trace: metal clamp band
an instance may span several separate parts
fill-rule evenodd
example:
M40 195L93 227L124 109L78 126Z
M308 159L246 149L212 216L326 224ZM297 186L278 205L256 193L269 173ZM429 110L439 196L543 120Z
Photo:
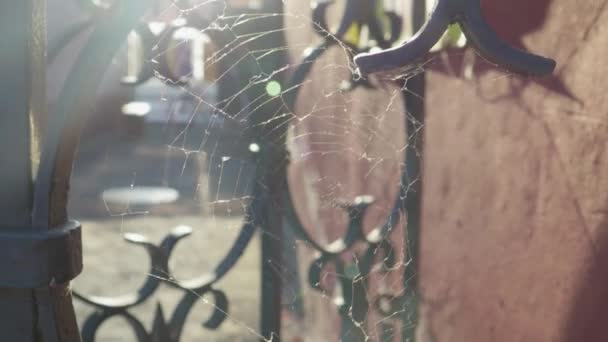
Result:
M82 270L81 224L76 221L69 221L61 227L50 229L44 232L26 231L0 232L0 249L1 253L0 262L0 287L23 288L33 288L49 286L68 282L76 277Z

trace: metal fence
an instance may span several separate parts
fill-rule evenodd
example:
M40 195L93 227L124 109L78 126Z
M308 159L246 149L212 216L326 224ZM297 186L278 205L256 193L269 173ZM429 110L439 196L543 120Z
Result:
M155 3L147 1L81 1L90 11L89 19L69 29L47 51L51 60L84 29L92 32L68 76L53 112L44 120L44 69L46 62L44 0L29 0L1 4L3 59L0 63L3 106L0 125L0 138L3 148L0 176L5 190L1 191L0 257L0 322L6 341L80 341L94 341L102 323L112 317L120 316L126 319L139 341L179 341L187 317L196 302L205 294L213 299L214 311L203 325L206 329L217 329L228 316L230 298L217 284L234 267L257 230L261 232L261 277L260 338L277 342L281 335L281 298L282 278L272 265L282 265L284 242L289 239L304 241L319 253L317 259L307 267L308 286L322 292L321 276L330 263L343 276L338 283L342 299L335 307L342 318L341 333L345 341L366 341L368 337L362 327L371 307L386 318L397 318L403 321L402 341L413 341L416 317L416 268L421 184L422 129L424 122L424 69L410 77L391 80L403 89L401 96L409 115L406 130L409 134L400 192L384 225L369 234L362 230L363 218L373 199L363 196L343 206L349 220L346 235L329 246L323 246L303 228L294 208L287 184L288 151L285 132L294 115L274 116L278 112L293 113L299 92L298 87L308 76L317 60L333 45L344 44L359 55L353 60L360 70L344 90L376 87L365 76L369 73L416 65L441 37L450 23L458 23L472 45L486 58L511 71L534 75L550 74L555 65L552 61L512 49L495 36L482 18L478 0L439 1L425 25L425 1L413 1L413 18L402 18L391 12L377 12L378 2L371 0L348 0L338 30L332 31L326 19L331 2L319 2L311 10L312 23L321 38L320 44L307 49L303 60L292 74L277 71L286 65L285 54L281 52L234 70L230 66L235 60L226 59L223 69L240 75L222 83L220 91L232 93L243 87L237 83L262 72L273 76L267 81L248 88L242 99L220 109L230 112L249 99L265 97L263 104L246 122L237 145L215 137L224 154L250 161L252 166L252 200L245 209L245 223L223 258L214 268L193 281L179 282L172 277L169 260L176 244L191 233L187 228L175 229L156 246L141 235L128 235L127 241L144 248L150 258L150 268L144 285L134 293L118 297L97 297L69 291L69 282L82 271L81 225L68 217L67 206L72 166L84 123L104 71L132 31L139 33L144 57L149 61L154 45L169 43L150 32L141 18ZM383 268L394 267L395 253L407 252L402 294L367 298L367 282L377 253L384 255ZM276 49L286 45L283 35L282 2L268 0L250 14L276 14L254 24L238 26L242 32L269 32L265 37L243 45L252 50ZM178 305L169 318L158 305L152 328L148 329L130 310L149 300L163 282L183 292ZM158 76L179 87L185 81L163 60L155 67L145 63L124 82L135 85ZM387 238L401 215L407 216L406 249L394 247ZM96 309L79 331L72 306L72 295ZM349 272L340 254L362 244L364 248L355 272ZM404 24L421 31L405 45L390 49L399 39ZM206 19L193 12L184 17L189 26L202 30L212 24ZM347 35L352 26L367 27L369 39L352 43ZM236 38L220 30L208 33L213 42L222 47ZM286 92L274 94L266 88L271 80L285 85ZM228 21L243 14L226 9ZM382 340L393 340L394 333L387 331ZM285 229L293 229L293 236L284 234Z

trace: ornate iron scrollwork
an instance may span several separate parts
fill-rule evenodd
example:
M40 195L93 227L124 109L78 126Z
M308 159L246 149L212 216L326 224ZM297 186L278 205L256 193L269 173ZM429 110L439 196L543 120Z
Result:
M178 341L187 315L198 299L205 294L213 295L215 309L204 325L207 329L215 329L225 320L228 310L228 300L225 294L214 286L232 267L244 251L257 227L269 223L259 218L271 211L269 196L265 188L260 185L254 189L254 200L246 213L246 223L236 241L226 256L211 273L189 281L178 281L172 278L168 262L175 245L191 232L181 229L175 230L157 246L149 242L142 235L127 235L127 241L145 248L151 260L151 268L145 282L137 292L120 297L95 297L75 292L76 298L96 308L96 312L87 319L83 328L83 336L86 342L94 341L96 333L104 321L115 316L125 317L139 341ZM52 178L69 179L71 168L56 168L58 158L73 158L79 137L71 129L82 124L87 104L91 103L102 72L128 34L142 25L139 20L150 5L145 0L116 3L111 16L93 25L93 33L72 72L58 102L56 124L48 131L49 151L45 152L39 177L42 187L37 193L37 216L47 215L53 202L46 198L50 187L58 188L59 197L67 195L67 184L55 184ZM404 200L408 195L403 186L392 211L385 225L366 235L362 229L362 218L373 199L363 196L354 203L345 207L350 219L347 234L340 240L329 246L321 246L300 226L291 205L289 194L286 192L287 213L301 238L310 243L321 255L309 268L309 283L315 289L323 291L319 280L324 268L331 263L349 275L340 281L343 301L338 308L344 320L343 330L358 331L353 326L361 323L370 306L365 293L365 283L378 252L384 255L383 266L387 270L394 266L396 251L387 238L405 209ZM321 3L314 9L315 27L324 40L321 44L308 50L304 60L295 72L287 89L296 89L282 94L288 108L293 109L300 85L315 63L331 45L346 44L355 52L365 52L375 47L387 48L397 40L402 23L394 13L385 13L383 18L377 17L378 0L349 0L340 27L332 34L323 18L329 2ZM146 331L143 324L128 311L152 297L162 282L183 291L183 297L167 322L162 308L158 305L152 331ZM284 147L260 142L261 152L257 164L256 177L267 177L277 160L285 162ZM387 317L402 309L404 298L391 294L382 294L371 302L379 313ZM367 247L356 270L342 261L338 256L358 243L365 243ZM353 25L368 27L372 39L364 43L347 41L344 36ZM371 87L365 80L360 78L353 81L349 90L359 85ZM131 84L135 84L151 76L147 68ZM281 120L275 120L276 127L282 126ZM94 8L108 11L105 5ZM148 32L141 34L149 38Z
M179 341L188 314L198 300L205 295L211 295L214 301L212 314L202 325L208 329L217 329L227 317L230 304L225 293L215 287L215 283L224 277L235 265L251 241L254 234L266 222L262 219L266 215L269 192L263 185L257 184L253 190L254 201L248 206L241 231L226 255L212 271L197 278L184 281L175 280L169 268L169 260L175 247L180 240L191 234L191 230L181 227L174 230L158 245L151 243L143 235L129 234L124 237L128 242L145 248L150 259L151 267L145 282L136 292L116 297L104 297L81 294L77 289L73 293L77 299L95 308L95 312L86 319L81 331L85 342L93 342L100 327L108 319L118 316L125 318L140 342L158 341L163 342ZM89 104L93 102L97 87L104 71L131 31L140 32L148 44L152 38L152 33L144 27L140 19L155 2L141 1L87 3L93 10L94 16L68 30L51 48L51 61L77 34L80 29L91 26L93 31L69 75L58 101L56 114L47 133L47 139L38 177L39 182L35 194L34 219L41 221L53 213L52 222L60 221L68 216L64 207L53 208L66 203L70 175L81 128L84 123ZM171 316L166 320L162 308L158 305L152 331L146 331L144 324L131 313L131 309L149 300L157 291L161 282L184 292ZM231 155L237 155L253 160L256 165L255 177L264 177L269 168L267 155L276 155L273 149L260 142L257 150L247 150L248 146L221 146L221 151ZM138 84L153 76L150 67L145 67L137 77L125 83L133 85ZM164 65L159 72L176 84L182 82L168 73L168 68ZM244 140L249 141L249 132L244 132ZM102 20L98 20L100 15L107 14ZM202 18L194 18L200 25ZM67 165L61 161L70 160ZM232 71L228 77L235 76Z
M84 295L75 290L74 296L80 300L96 308L96 312L87 318L82 329L84 342L93 342L100 327L106 320L115 316L120 316L126 319L140 342L179 342L188 314L196 302L205 295L210 294L213 298L213 311L211 315L202 325L208 329L217 329L227 317L229 309L229 302L225 293L213 286L228 273L239 259L250 242L259 224L256 215L257 206L255 202L249 208L245 217L246 221L233 245L226 255L218 264L212 272L191 280L181 281L174 278L169 267L169 260L174 249L178 242L192 233L191 228L183 227L177 227L157 246L147 240L143 235L135 234L125 234L125 240L133 244L141 246L145 249L150 259L150 267L145 283L136 292L118 297L104 297ZM158 303L151 332L146 331L143 324L128 310L143 303L155 294L161 282L184 292L170 318L166 322L162 307ZM264 197L262 190L258 188L257 195Z
M542 76L552 73L556 65L555 61L547 58L531 54L511 47L496 34L484 19L481 8L480 0L438 0L434 9L427 22L415 36L401 46L378 52L363 53L354 58L361 74L367 74L394 69L406 68L421 60L434 45L439 41L450 24L455 23L459 24L468 41L480 54L491 62L509 71L521 74L535 76Z
M383 225L366 234L363 230L362 220L368 207L375 201L369 196L358 196L354 202L343 206L349 217L346 235L327 246L320 245L305 229L298 218L288 191L284 194L286 206L286 216L297 236L320 255L308 268L308 283L315 291L326 292L321 283L322 273L329 265L333 265L340 276L338 283L341 293L340 298L335 298L338 311L342 319L341 335L343 339L351 341L364 341L368 339L361 326L371 306L384 318L393 319L398 312L411 311L403 314L403 318L415 320L415 295L415 287L412 282L415 277L414 261L409 261L405 266L405 276L411 278L404 281L407 287L402 294L383 293L369 303L367 297L367 279L371 272L378 254L383 255L382 272L387 272L395 267L397 253L388 238L404 213L413 220L417 215L418 206L407 203L413 201L409 196L415 187L411 187L411 176L418 177L417 171L410 174L404 168L401 188L389 217ZM378 10L379 2L375 0L348 0L338 30L332 33L325 19L326 10L334 1L325 1L313 4L313 29L324 39L321 43L305 50L303 59L293 74L286 89L294 89L283 96L288 107L293 113L300 88L316 63L330 47L337 45L345 46L356 53L389 47L396 42L401 33L403 22L397 14ZM341 257L344 252L351 251L356 244L365 244L364 250L356 264L345 264ZM371 39L365 42L359 42L346 35L354 26L368 26ZM416 118L408 118L409 142L413 144L418 132L420 123ZM375 87L364 78L354 77L348 87L343 87L343 91L350 91L359 86L370 88ZM389 325L383 325L383 337L393 334ZM412 241L407 246L409 256L413 259L415 254L409 248L416 242ZM402 80L393 80L397 85L404 89ZM408 94L405 90L400 93L404 102ZM414 164L419 162L410 158L407 159ZM383 13L384 18L379 17L377 13ZM411 233L412 238L418 234ZM388 24L382 23L385 18Z
M313 3L313 9L312 13L313 27L318 34L334 43L346 44L350 45L353 49L360 51L367 51L375 45L381 48L386 48L391 46L399 37L402 27L402 20L397 14L391 11L377 10L381 3L377 0L347 0L345 6L344 12L337 30L333 33L326 20L326 14L329 6L333 4L333 0L324 1ZM349 30L354 30L359 31L363 25L367 27L371 38L368 43L372 41L375 43L360 48L358 42L345 39ZM378 16L378 12L382 13L383 17ZM387 33L387 25L389 29Z
M368 233L363 232L363 218L368 208L373 202L373 198L369 196L360 196L355 199L354 203L344 206L349 218L349 222L344 237L333 242L327 246L322 246L312 237L300 223L288 193L286 194L288 206L286 215L298 238L304 241L320 255L308 267L308 284L314 289L322 293L330 293L330 289L324 289L322 283L323 273L329 265L334 265L336 274L340 274L338 282L341 296L333 299L342 318L341 336L353 341L366 340L363 329L357 326L364 323L370 307L367 297L368 285L368 278L379 255L383 256L381 264L381 272L389 272L396 267L396 250L388 239L393 229L397 225L403 210L401 200L401 193L393 210L384 224ZM401 304L404 298L388 293L382 293L370 304L385 318L390 318L404 309ZM365 249L354 264L346 264L341 257L343 253L351 251L355 245L365 243Z
M347 46L352 52L357 53L369 51L375 47L385 48L396 42L402 29L402 20L396 13L388 11L377 11L378 7L381 3L376 0L348 0L345 6L344 12L337 30L333 33L326 20L327 9L335 2L330 0L312 3L312 21L314 30L323 40L320 44L310 47L305 51L303 60L292 76L291 82L294 86L301 83L310 72L313 64L332 46L339 44ZM367 26L371 39L362 43L358 41L359 34L355 34L355 39L345 37L350 30L359 31L363 26ZM370 87L369 81L359 77L354 79L345 86L346 91L360 85ZM378 17L378 12L382 13L384 17ZM294 101L288 99L288 103Z

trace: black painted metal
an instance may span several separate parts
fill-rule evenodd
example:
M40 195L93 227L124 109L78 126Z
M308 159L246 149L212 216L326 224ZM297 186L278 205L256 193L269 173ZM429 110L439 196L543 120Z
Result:
M332 32L327 23L326 18L327 9L335 1L327 1L317 2L313 4L312 18L315 30L320 36L330 39L335 43L345 44L349 44L356 49L360 49L357 45L344 39L347 32L353 25L362 26L367 26L372 41L380 48L388 48L398 39L402 28L402 21L400 17L393 12L387 11L382 11L389 23L389 31L385 33L384 24L378 14L378 7L381 3L376 0L347 0L341 21L336 31ZM371 46L362 48L367 51Z
M260 171L256 176L256 183L267 191L252 200L260 209L260 221L258 227L261 243L261 299L260 334L262 340L277 342L281 340L281 296L283 275L279 270L283 264L282 258L283 234L283 204L282 192L286 188L287 158L285 137L288 126L280 118L285 109L285 104L282 96L274 96L266 93L266 85L272 81L284 86L286 58L284 49L285 45L283 15L283 0L267 0L262 2L262 6L258 11L264 14L273 13L262 20L246 20L232 29L234 34L246 37L253 32L266 32L246 47L250 51L272 51L272 53L263 53L261 57L255 57L250 53L246 62L252 66L253 74L246 73L247 77L241 76L246 86L250 88L250 98L260 101L249 112L251 127L250 133L260 147L260 156L256 163Z
M266 151L264 166L265 172L260 180L263 185L268 187L267 196L256 199L263 208L263 214L264 220L260 226L261 240L261 264L262 268L261 291L261 334L264 341L281 341L281 318L282 308L281 304L283 285L283 275L280 270L283 263L282 249L283 245L283 234L282 230L283 218L281 214L284 206L281 195L287 184L285 180L287 159L284 149L266 145L264 147Z
M439 0L427 22L414 37L401 46L378 52L367 53L361 54L355 58L355 62L358 66L360 73L364 74L410 67L423 59L431 48L438 42L450 24L458 23L465 34L469 43L484 57L501 67L513 72L526 75L541 76L552 73L556 65L555 61L519 50L510 46L499 37L487 23L483 17L480 0Z
M403 326L403 342L414 342L418 317L418 271L421 218L422 175L421 171L423 158L423 138L425 118L425 104L426 82L425 72L422 70L404 82L406 110L408 114L406 123L408 135L408 147L406 151L406 171L403 175L402 184L409 184L408 191L405 198L405 204L407 215L407 221L405 243L408 263L405 268L403 282L405 290L401 298L403 322L407 323ZM414 33L423 26L426 15L426 1L414 1L411 8L412 12L412 20L411 25Z
M320 256L308 268L308 283L315 291L328 292L322 285L322 275L331 264L343 277L338 278L341 296L337 300L337 309L342 318L341 335L344 341L364 341L368 339L363 324L371 307L386 318L400 317L403 322L403 341L413 342L417 310L417 290L416 286L420 216L422 129L424 122L424 74L420 73L401 84L407 112L408 146L400 193L385 224L370 233L363 233L362 219L373 198L360 196L355 202L344 206L350 220L345 236L327 246L319 244L300 224L287 189L286 172L287 156L285 132L291 116L287 115L260 129L252 129L242 134L260 145L260 153L248 153L241 147L228 147L229 153L251 158L256 167L256 183L241 232L225 256L212 271L190 280L175 280L169 267L169 259L177 243L192 232L183 228L175 229L157 246L141 235L126 235L126 240L145 249L151 259L147 280L136 292L116 297L89 296L75 292L75 297L97 309L87 318L82 330L83 340L93 342L103 322L119 315L127 320L139 341L179 342L188 314L204 294L213 297L213 310L203 327L216 330L228 316L229 297L215 286L233 267L247 247L256 231L262 231L262 285L261 336L274 342L280 340L280 294L282 285L277 266L281 264L282 220L284 214L297 236L318 252ZM2 63L2 91L5 114L1 115L0 138L12 151L0 158L7 166L0 171L4 184L17 186L15 195L1 196L0 253L0 288L0 316L0 322L16 321L13 327L3 325L4 337L16 341L77 341L79 337L69 332L76 329L67 285L81 270L80 225L67 219L66 204L71 167L83 122L103 71L130 31L137 30L148 47L159 40L138 20L154 3L141 0L125 2L82 2L93 6L93 18L73 26L49 53L51 59L82 30L91 26L93 32L68 80L48 129L36 178L32 176L31 119L28 115L32 91L27 72L14 66L29 60L29 46L20 40L32 21L27 21L23 32L13 31L21 26L13 20L3 21L4 40L8 39L8 63ZM314 27L324 41L309 49L281 96L271 99L252 116L255 123L268 122L279 110L293 111L300 87L316 62L329 47L340 44L361 55L353 59L363 74L410 65L423 57L453 21L460 24L469 41L483 56L509 70L530 75L542 75L552 72L556 62L513 49L498 39L483 19L478 0L440 0L427 24L423 26L424 1L414 1L414 30L421 30L413 39L401 47L389 49L399 36L403 22L393 13L385 12L383 19L377 16L378 0L348 0L342 20L336 32L331 32L324 17L331 2L319 2L313 10ZM380 254L385 273L395 266L396 251L387 238L404 212L407 216L406 264L404 278L404 293L400 296L388 293L369 299L366 292L368 276ZM162 283L181 290L183 295L176 308L167 319L162 307L158 305L150 331L130 310L152 298ZM256 47L271 48L283 45L281 31L283 24L279 15L262 30L275 31ZM274 72L284 65L281 53L256 62L269 80L282 78ZM368 28L371 40L364 42L347 40L346 35L353 25ZM356 263L345 263L339 256L358 244L366 246ZM174 85L185 85L162 63L156 71ZM138 84L153 76L151 65L146 65L142 73L126 83ZM283 5L278 1L269 1L262 11L280 14ZM354 76L348 91L357 86L373 87L363 78ZM203 28L210 25L202 18L190 18ZM30 10L27 5L11 9L23 14ZM387 339L392 335L389 326L380 328ZM388 49L378 53L368 53L374 47ZM385 19L391 28L385 33ZM254 92L263 93L259 86Z
M0 327L2 340L30 342L79 342L68 282L80 272L82 262L80 256L80 236L78 223L65 221L49 222L48 218L38 221L32 216L35 207L33 192L39 183L36 174L41 132L45 131L45 55L46 51L45 2L41 0L26 0L17 2L0 2L0 43L3 47L3 56L0 62L0 98L2 105L0 116L0 142L3 148L0 158L0 179L2 186L0 197Z
M395 267L395 256L396 250L388 239L393 227L397 224L402 213L400 197L385 224L366 234L363 231L362 220L368 207L374 202L370 196L359 196L354 203L344 207L349 217L349 222L345 236L327 246L322 246L312 237L300 223L290 198L290 194L286 191L285 195L288 205L286 215L298 237L321 255L311 264L308 270L308 283L312 288L325 294L333 292L322 287L323 272L332 264L336 273L341 275L338 280L341 296L334 299L339 313L342 318L341 331L340 336L343 341L367 341L368 337L364 325L370 305L379 308L378 312L389 319L402 309L399 304L400 299L390 294L382 294L373 300L371 304L367 301L368 277L377 258L382 255L383 272L388 272ZM341 257L343 253L352 249L354 245L365 243L365 250L355 263L346 264Z
M16 229L12 231L0 233L0 250L4 252L4 257L0 259L0 287L33 288L47 286L52 283L66 283L75 278L82 270L81 228L79 222L69 221L62 227L57 227L51 230L40 232L26 232Z
M124 237L127 241L145 248L150 258L150 269L146 280L140 289L133 293L117 297L86 296L74 291L75 297L93 306L98 310L88 317L83 327L83 341L88 342L93 342L97 333L101 326L107 319L117 316L125 318L136 335L139 342L155 341L174 342L179 341L188 315L197 301L205 295L210 294L213 298L213 312L203 324L206 329L217 329L227 317L229 310L229 304L227 296L213 286L229 272L242 255L252 238L258 226L259 208L254 204L247 210L246 221L233 245L226 255L211 272L193 279L182 281L175 279L168 265L172 252L179 241L192 233L191 229L183 227L176 228L157 246L148 241L144 236L137 234L129 234ZM158 303L151 332L146 331L145 325L134 316L129 310L145 302L155 294L161 282L182 291L183 295L168 321L165 318L162 308ZM260 191L266 191L258 187L253 193L264 197Z
M322 292L320 277L329 263L348 276L340 279L343 301L337 305L343 319L342 336L347 341L364 341L367 337L360 326L372 306L387 318L403 309L403 299L391 294L383 294L369 302L366 295L367 280L378 254L383 255L385 271L394 267L396 252L387 237L403 213L408 214L408 225L417 226L416 214L418 201L402 190L386 223L372 232L365 235L362 229L362 218L373 199L363 195L345 208L350 218L346 236L328 247L318 244L301 226L293 208L286 181L285 121L276 119L276 123L251 134L260 140L261 152L252 156L256 165L256 184L253 195L254 200L247 210L245 222L237 239L224 258L211 272L187 281L179 281L172 277L168 261L177 243L192 232L181 228L173 231L157 247L143 236L133 234L125 236L127 241L146 249L151 261L147 279L140 289L133 293L117 297L90 296L74 292L75 297L97 309L86 321L81 334L85 341L94 341L101 324L111 317L120 316L126 319L140 341L179 341L187 317L196 302L205 294L214 298L214 310L204 325L207 329L217 329L227 317L229 305L227 296L215 286L232 268L250 242L255 231L262 230L262 336L275 342L280 339L280 302L281 276L276 270L276 265L281 263L281 240L282 212L290 220L299 236L320 252L320 256L309 268L309 285ZM72 71L61 94L47 132L33 195L31 234L10 231L0 234L0 250L12 257L0 261L0 271L8 270L0 275L0 285L18 288L29 288L66 282L74 278L81 270L80 228L78 224L67 219L66 204L71 167L84 119L103 73L129 32L142 26L139 20L154 2L136 0L127 2L99 3L94 7L96 19L74 26L51 52L51 58L56 57L62 47L83 29L92 26L93 32ZM328 28L323 18L328 3L322 3L314 11L317 30L325 39L319 46L312 48L294 75L285 93L266 108L266 113L256 116L257 123L270 119L277 108L293 109L298 93L298 88L314 64L328 47L335 44L348 44L356 52L367 51L373 47L387 48L397 40L402 22L392 13L385 13L390 24L390 32L384 32L382 22L376 15L377 0L349 0L342 23L335 34L328 34ZM151 298L163 283L182 291L184 295L167 321L161 305L157 307L152 329L147 331L144 324L129 311ZM35 294L40 317L47 318L40 328L47 341L75 341L54 335L52 290L39 289ZM366 25L374 41L363 45L342 41L351 25ZM356 265L347 265L338 256L359 243L364 243L367 248ZM281 61L281 56L263 63L268 75L272 74ZM265 9L272 13L281 13L281 1ZM283 23L279 20L266 28L281 30ZM149 68L133 84L151 77ZM362 79L354 79L353 85L371 86ZM405 176L402 188L411 188L410 179ZM269 44L275 47L282 44L271 36ZM407 127L414 134L419 133L419 126ZM407 170L408 176L419 174L419 170ZM163 72L176 84L182 82ZM17 272L8 272L17 266L24 267ZM415 247L409 252L415 257ZM140 29L144 37L150 37Z
M148 278L137 292L117 297L90 296L74 292L76 298L96 308L96 312L87 318L82 330L84 341L93 341L103 322L112 317L120 316L126 319L139 341L179 341L186 318L197 300L207 293L214 297L214 310L211 317L202 325L208 329L218 329L228 313L228 300L226 295L213 285L228 273L247 247L257 229L262 231L262 301L261 334L265 339L280 340L280 307L281 275L276 273L276 264L280 264L280 236L281 224L280 207L277 203L285 184L280 181L285 169L280 167L286 161L281 142L271 136L283 136L282 131L273 126L266 131L243 132L242 138L257 136L261 148L259 153L245 152L243 146L221 146L227 154L250 158L256 166L256 183L252 195L254 200L248 208L242 230L224 259L208 274L186 281L178 281L171 276L168 261L175 244L191 232L182 229L174 231L164 239L160 246L153 245L140 235L126 235L127 241L145 247L151 260L151 267ZM110 4L102 3L92 7L97 15L105 15L104 20L83 23L67 33L52 50L54 56L74 37L79 27L93 26L93 32L70 75L59 101L57 119L49 130L47 149L44 156L39 177L42 181L36 193L35 217L40 218L50 212L55 212L47 194L50 189L59 193L60 202L65 199L73 155L78 142L78 134L84 120L85 105L92 102L101 74L131 30L136 29L142 36L146 47L151 49L152 36L137 19L154 4L144 1ZM145 302L154 295L162 282L183 291L183 296L167 322L162 307L158 306L151 331L146 331L145 327L129 310ZM268 120L267 113L274 113L272 106L284 106L277 97L275 103L260 109L267 114L252 113L257 122ZM152 76L151 69L148 65L137 78L126 82L135 86ZM279 58L268 59L265 63L266 72L275 70L283 61ZM156 71L174 85L184 85L180 80L176 80L162 67ZM280 31L282 21L268 20L264 29ZM281 1L270 1L266 9L281 13ZM188 18L203 28L210 25L204 19L194 15ZM274 48L281 42L271 35L265 43ZM58 220L66 216L62 209L52 220ZM50 179L62 179L67 181L58 184ZM234 79L235 73L229 73ZM64 162L58 167L58 161ZM94 74L87 69L95 70Z
M327 11L334 1L314 2L312 10L312 21L315 32L323 39L321 43L306 50L303 60L292 76L291 83L295 88L299 85L295 81L303 81L316 60L320 58L329 47L339 44L348 48L354 54L366 52L374 48L387 48L397 41L402 30L402 20L396 13L389 11L380 11L385 18L378 17L378 7L380 3L376 0L347 0L342 18L336 31L332 32L327 23L326 18ZM355 27L360 30L363 26L367 26L371 38L364 42L351 42L344 37L350 28ZM367 79L362 77L354 77L343 90L351 90L358 86L371 87ZM388 20L388 33L383 24L382 19ZM293 99L288 99L286 103L294 103ZM297 92L293 92L290 97L296 96Z
M117 2L116 8L112 8L112 15L108 16L94 24L93 31L68 77L57 102L53 118L47 130L34 195L34 206L33 217L35 223L44 223L50 221L52 225L67 220L67 210L66 206L72 165L80 138L80 134L88 112L90 104L94 101L97 88L105 70L128 34L137 24L139 19L150 5L147 1L140 0L125 2Z
M365 330L364 322L371 305L386 319L393 319L398 312L402 312L404 341L412 341L416 318L415 262L419 220L419 196L411 195L419 190L419 158L414 154L420 145L417 141L421 129L422 117L408 118L409 146L407 150L407 169L403 170L401 189L395 201L394 207L385 224L367 234L363 233L362 220L367 209L374 199L369 196L360 196L351 204L344 205L349 217L349 222L345 236L327 246L320 245L305 229L297 216L288 189L284 192L285 214L291 228L295 231L296 237L304 241L321 255L310 265L308 272L308 283L314 289L323 293L329 293L321 284L322 274L329 265L333 265L336 273L341 275L338 280L341 296L334 299L342 320L340 337L344 341L367 341L369 338ZM391 31L387 34L381 31L376 9L377 1L352 0L347 3L346 9L338 29L335 33L330 33L325 18L325 14L330 2L322 2L313 7L313 23L317 33L325 39L319 44L306 50L302 61L294 72L287 87L288 91L283 97L288 107L293 113L301 85L305 81L313 66L331 46L338 44L348 47L356 52L367 51L376 46L388 47L396 41L400 33L402 23L394 14L385 12L392 22ZM368 279L378 255L383 255L383 271L387 272L395 266L395 249L388 239L394 227L405 212L408 220L408 238L406 242L409 259L406 269L405 292L397 298L394 294L382 294L368 302ZM343 41L344 35L352 25L368 25L373 41L354 43ZM365 244L365 250L355 264L346 264L339 255L352 249L355 244ZM364 78L354 78L350 86L344 91L349 91L360 85L372 87ZM402 97L404 101L410 100L412 93L421 90L418 86L402 91ZM383 330L388 342L393 333L387 328ZM394 81L405 89L402 81ZM409 108L406 101L406 108L414 110L414 105ZM424 83L418 82L423 91ZM416 103L420 104L422 100L418 99Z
M31 225L31 191L32 187L31 166L31 136L29 110L30 87L27 62L31 56L27 44L29 38L26 34L30 28L28 21L29 1L22 1L14 4L8 2L0 3L0 27L1 31L0 44L5 47L0 66L0 99L2 103L0 114L0 143L3 148L0 158L0 179L2 186L0 193L0 231L13 230L29 230L28 225ZM33 291L19 286L15 288L0 288L0 328L6 339L28 342L35 342L34 330L36 326L35 299ZM0 273L16 273L20 270L14 265L9 265L8 269L1 269ZM0 250L0 258L5 259L4 253Z

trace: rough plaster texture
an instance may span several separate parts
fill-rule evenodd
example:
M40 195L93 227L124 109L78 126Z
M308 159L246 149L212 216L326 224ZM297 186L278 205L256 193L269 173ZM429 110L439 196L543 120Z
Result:
M422 244L420 261L421 323L418 332L420 342L479 342L608 341L608 325L604 324L608 289L608 125L608 67L604 58L608 53L608 1L601 0L528 2L518 1L484 3L493 26L511 41L557 60L558 68L554 77L543 80L526 79L496 71L477 56L472 77L464 77L472 59L460 50L437 56L429 65L425 154ZM521 27L519 35L505 33Z

